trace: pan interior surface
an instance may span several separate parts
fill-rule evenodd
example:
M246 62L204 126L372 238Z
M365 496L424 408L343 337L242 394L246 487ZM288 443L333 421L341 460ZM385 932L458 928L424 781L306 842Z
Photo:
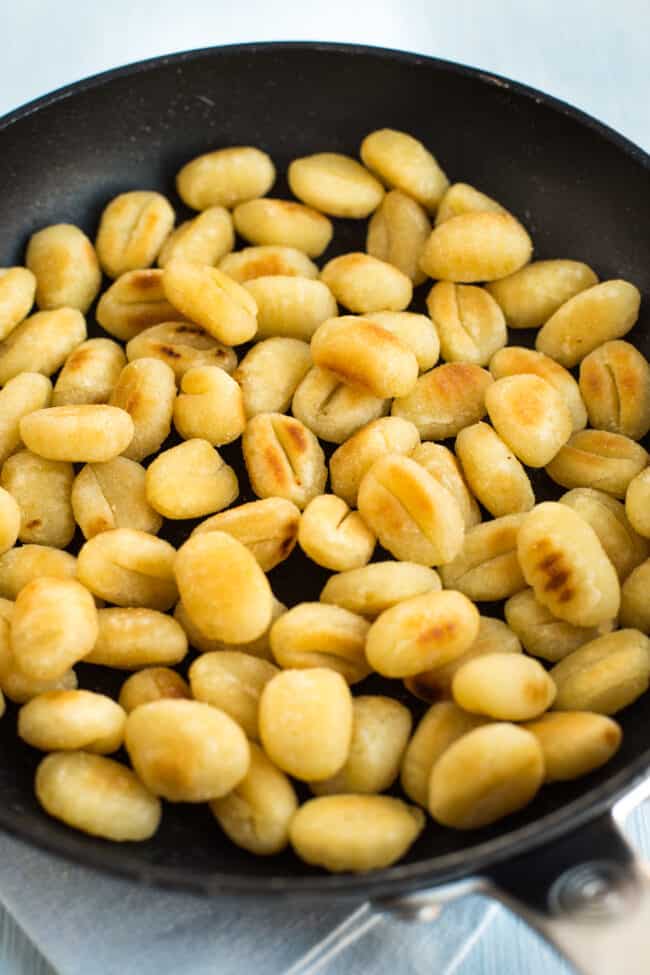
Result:
M238 144L256 145L270 153L281 175L270 195L288 196L284 174L291 158L323 150L357 155L361 138L375 128L394 127L411 133L431 148L452 180L469 182L501 202L524 222L535 242L535 258L569 257L589 263L601 279L624 277L643 292L642 317L629 338L650 358L650 174L646 156L594 122L541 95L475 71L411 55L335 45L273 44L220 49L161 59L85 82L0 122L0 184L3 188L0 228L0 266L21 262L30 233L52 222L77 223L93 238L101 210L112 196L129 189L157 189L169 196L181 220L188 215L174 191L174 173L190 158L209 149ZM326 877L288 853L272 858L255 858L226 841L206 806L166 806L162 826L154 839L139 845L118 845L77 834L43 814L33 795L33 775L40 756L16 739L14 707L0 724L0 826L76 860L148 881L205 892L228 890L349 893L399 890L474 871L481 863L519 851L524 843L539 842L602 807L650 763L647 697L619 715L625 733L622 749L609 765L585 779L544 788L529 808L490 829L465 834L430 825L401 865L368 878ZM269 577L277 596L289 605L316 598L327 574L295 553ZM336 221L335 241L320 263L339 252L365 248L365 221ZM79 686L115 691L125 677L82 665ZM355 692L382 692L384 685L374 677ZM238 461L243 502L253 498ZM187 524L166 535L177 544L187 535ZM226 449L223 456L233 463L239 449ZM390 693L400 697L402 684L394 681ZM509 341L522 344L519 332Z

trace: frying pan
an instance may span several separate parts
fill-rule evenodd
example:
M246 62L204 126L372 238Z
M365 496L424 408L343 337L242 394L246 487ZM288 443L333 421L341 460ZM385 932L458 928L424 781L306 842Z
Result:
M159 189L172 198L180 218L186 214L172 187L174 174L191 156L227 144L256 144L270 153L282 173L292 157L323 150L356 154L363 134L383 126L405 129L431 146L452 179L470 182L505 204L526 223L534 238L537 258L570 257L588 262L602 278L623 277L635 283L645 295L645 314L630 337L650 355L650 159L644 152L593 119L542 93L468 67L387 50L321 43L277 43L217 48L155 59L85 80L27 105L0 121L0 265L20 263L29 234L48 223L76 222L93 236L101 209L114 194L133 188ZM169 806L158 834L143 845L117 845L77 833L44 815L34 799L32 785L37 756L15 738L15 709L0 724L0 827L60 856L136 880L204 894L269 894L290 899L315 897L367 899L372 906L408 918L432 918L441 903L474 889L495 895L523 914L585 972L600 975L617 970L622 956L629 975L650 972L650 872L636 859L617 828L625 813L650 790L645 778L650 764L647 697L622 713L624 745L613 761L584 780L545 787L531 806L491 828L467 834L430 826L400 865L368 875L327 876L287 853L270 859L255 858L223 840L206 808ZM273 588L286 603L316 597L324 574L294 556L271 573ZM366 222L339 221L334 246L325 256L362 247ZM114 676L88 666L82 669L81 685L115 690ZM178 544L188 528L182 525L169 536ZM287 185L280 179L272 194L286 197ZM253 497L245 483L241 501Z

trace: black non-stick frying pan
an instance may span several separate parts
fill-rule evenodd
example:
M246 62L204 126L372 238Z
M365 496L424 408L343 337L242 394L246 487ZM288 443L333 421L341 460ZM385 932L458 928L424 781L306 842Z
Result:
M345 45L281 43L220 48L156 59L80 82L22 108L0 121L0 266L21 262L27 237L37 228L59 221L77 223L93 236L101 209L112 196L127 189L155 188L172 197L181 218L185 212L174 192L174 174L191 156L229 144L256 144L270 153L282 173L292 157L323 150L356 154L363 135L384 125L409 131L430 146L452 179L470 182L507 205L531 230L538 258L569 257L588 262L602 278L624 277L644 292L645 312L630 338L650 355L650 159L643 151L594 120L537 91L464 67L403 53ZM37 755L16 740L14 710L0 724L0 826L54 853L146 883L210 894L233 893L366 898L405 917L425 917L437 903L472 887L489 890L523 912L587 972L609 974L623 962L626 973L650 973L650 883L613 824L642 793L650 761L650 702L644 697L620 716L625 735L621 751L607 767L580 781L546 787L531 806L494 827L469 834L430 826L401 865L366 876L326 876L287 853L271 859L254 858L225 841L206 807L168 806L158 835L142 845L116 845L73 832L39 809L31 787ZM323 574L293 556L270 577L278 596L291 604L318 594ZM362 248L365 222L339 221L332 252ZM87 667L81 675L84 686L108 687L100 669ZM282 178L272 194L288 194Z

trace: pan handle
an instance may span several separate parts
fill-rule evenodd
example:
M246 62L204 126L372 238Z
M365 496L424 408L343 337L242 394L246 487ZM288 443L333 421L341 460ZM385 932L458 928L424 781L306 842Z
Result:
M583 975L607 975L620 970L629 975L648 975L650 968L650 865L639 859L619 829L629 812L650 794L650 780L647 780L605 814L539 851L523 855L489 871L488 881L489 893L520 915L562 953Z

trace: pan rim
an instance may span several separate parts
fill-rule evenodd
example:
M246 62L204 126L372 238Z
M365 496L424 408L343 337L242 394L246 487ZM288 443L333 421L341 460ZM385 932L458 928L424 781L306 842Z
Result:
M530 852L608 812L617 799L644 778L650 768L650 749L596 789L527 825L465 850L381 870L369 875L249 876L216 872L204 875L191 875L185 868L133 862L121 857L115 860L111 846L104 849L87 844L86 838L70 830L70 835L50 836L47 822L24 821L0 804L0 827L6 832L45 851L89 867L140 883L203 895L272 895L353 898L393 895L453 881L469 875L477 875L507 857ZM157 68L228 54L251 55L260 52L318 51L348 56L357 54L428 67L438 72L474 79L492 87L504 88L586 126L650 172L650 154L619 133L587 113L554 96L492 72L440 58L377 46L315 41L267 41L200 48L137 61L78 80L28 102L0 118L0 132L35 113L68 98L107 85L117 79L133 77Z
M441 71L473 78L493 87L511 90L538 103L543 104L585 125L616 145L646 168L650 170L650 153L607 124L564 100L534 87L491 71L459 62L395 48L352 43L317 41L277 41L237 43L198 48L156 56L111 68L57 88L19 106L0 117L0 131L40 110L74 95L100 87L113 80L133 76L157 67L210 57L217 53L254 53L268 50L285 51L306 49L332 53L373 55L414 65L424 63Z

